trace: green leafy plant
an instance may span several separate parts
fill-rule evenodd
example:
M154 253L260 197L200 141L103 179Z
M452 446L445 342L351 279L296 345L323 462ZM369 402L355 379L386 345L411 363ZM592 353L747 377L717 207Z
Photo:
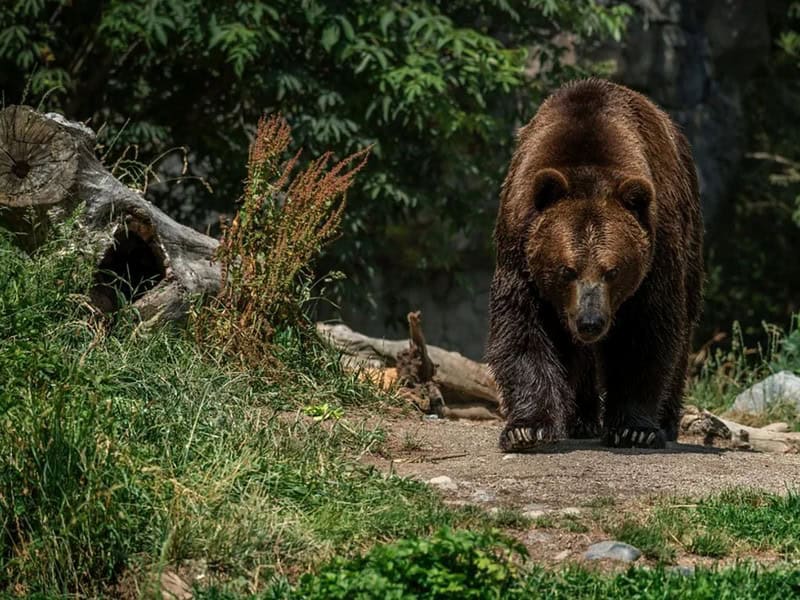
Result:
M315 574L304 576L294 595L299 598L315 599L386 598L452 598L475 599L507 597L519 589L520 571L515 561L528 556L524 546L497 533L479 533L460 530L454 531L444 528L429 538L408 539L375 548L362 557L348 561L335 561Z

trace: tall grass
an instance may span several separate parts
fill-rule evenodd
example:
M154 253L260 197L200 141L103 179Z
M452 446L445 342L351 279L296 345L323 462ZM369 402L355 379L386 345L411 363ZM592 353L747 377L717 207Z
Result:
M786 370L800 374L800 315L795 315L786 331L774 325L764 324L765 338L764 343L754 348L746 347L740 325L734 322L729 347L715 349L706 359L699 374L692 381L689 387L689 402L716 412L720 412L730 409L736 395L768 376L779 371ZM795 408L781 405L772 407L772 414L765 415L765 419L797 421L800 425L800 418Z
M143 333L130 307L119 311L113 331L88 305L86 293L92 282L93 260L81 254L71 229L32 258L14 248L7 236L0 239L0 593L114 595L108 588L121 578L142 581L164 566L190 559L204 560L211 578L244 587L264 585L273 574L302 572L327 557L355 552L381 540L428 531L455 518L424 485L382 475L353 461L360 453L380 447L383 433L358 420L314 419L304 416L303 406L321 404L340 407L376 405L384 400L371 388L342 373L337 358L288 327L272 333L272 350L291 375L279 381L203 350L186 330L174 327Z

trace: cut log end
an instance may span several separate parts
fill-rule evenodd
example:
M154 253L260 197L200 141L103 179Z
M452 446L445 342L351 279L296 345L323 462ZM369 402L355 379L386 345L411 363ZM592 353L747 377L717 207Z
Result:
M74 243L89 247L97 257L97 269L90 297L99 312L109 313L128 303L137 308L143 319L174 320L184 318L194 295L216 294L220 284L220 270L214 259L217 241L174 221L139 194L116 179L93 154L95 134L85 126L53 113L41 114L26 106L12 106L0 111L0 224L15 235L15 241L26 250L33 251L47 239L53 225L72 214L80 202L85 208L80 217L80 239Z
M29 107L23 106L10 106L0 112L0 191L0 206L13 209L58 205L67 198L68 192L73 185L78 171L80 152L80 142L60 125L54 121L46 118Z

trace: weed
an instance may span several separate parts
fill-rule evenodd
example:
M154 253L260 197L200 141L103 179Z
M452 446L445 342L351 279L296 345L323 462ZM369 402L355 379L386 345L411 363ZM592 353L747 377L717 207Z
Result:
M687 550L695 555L716 558L721 558L727 556L730 550L730 542L724 535L717 533L700 533L691 539L686 546Z
M233 221L224 228L217 256L222 272L222 285L218 297L200 309L193 320L199 341L211 347L217 347L245 360L248 365L261 367L274 356L270 349L275 333L282 328L296 328L303 324L302 306L311 296L310 265L323 246L336 237L344 206L344 195L367 160L367 150L361 151L331 166L332 153L325 153L296 175L299 153L284 163L283 158L291 143L291 129L280 116L259 120L255 139L250 149L247 181L242 203Z
M523 515L521 511L509 508L499 508L497 511L491 514L491 521L494 526L502 528L519 529L525 529L531 526L531 519Z

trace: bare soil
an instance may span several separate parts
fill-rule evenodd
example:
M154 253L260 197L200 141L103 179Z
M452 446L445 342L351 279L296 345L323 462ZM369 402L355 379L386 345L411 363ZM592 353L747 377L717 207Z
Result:
M440 489L446 501L452 504L477 504L488 510L510 508L526 511L539 511L558 518L562 511L595 516L581 521L589 526L587 532L573 532L559 525L542 526L535 521L530 530L514 532L528 547L535 560L551 565L580 560L584 551L593 543L610 538L597 524L598 510L620 514L641 514L661 496L696 498L735 487L746 487L779 493L800 485L800 454L769 454L706 447L688 443L673 443L663 450L607 449L598 440L564 441L529 454L503 454L496 445L503 423L495 421L424 420L415 415L387 419L382 424L388 436L380 455L365 456L363 460L383 470L425 481L444 476L453 480ZM677 563L685 565L706 564L711 561L679 553ZM776 558L766 555L750 557L765 562L772 562ZM615 570L623 565L597 565Z

